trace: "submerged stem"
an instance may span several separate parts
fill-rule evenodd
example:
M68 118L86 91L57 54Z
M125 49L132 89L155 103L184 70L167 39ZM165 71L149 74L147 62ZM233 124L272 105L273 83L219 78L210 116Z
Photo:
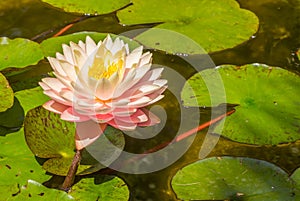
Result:
M79 164L81 160L81 151L77 149L75 154L71 165L63 183L61 189L65 191L68 191L73 184L74 182L75 177Z

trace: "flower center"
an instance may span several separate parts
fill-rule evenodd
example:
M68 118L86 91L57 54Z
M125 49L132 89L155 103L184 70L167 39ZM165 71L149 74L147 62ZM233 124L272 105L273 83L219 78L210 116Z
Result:
M104 64L103 60L102 60L95 62L94 63L90 68L88 74L89 76L99 80L103 78L108 79L116 72L117 72L120 74L123 67L123 61L124 60L120 59L115 63L112 63L106 66Z

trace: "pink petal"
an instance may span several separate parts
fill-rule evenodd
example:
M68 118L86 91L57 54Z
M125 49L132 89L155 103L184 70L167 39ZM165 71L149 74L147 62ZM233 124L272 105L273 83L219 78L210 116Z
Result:
M68 109L64 111L61 115L61 119L72 122L81 122L90 120L91 119L87 116L85 115L82 115L78 113L73 109L75 108L69 107Z
M59 94L61 97L70 102L74 102L75 97L74 99L74 93L68 89L63 89Z
M46 77L48 78L43 78L42 81L44 83L50 88L57 93L59 93L62 89L66 89L67 88L59 79L55 78Z
M114 119L108 122L107 123L112 126L118 129L125 131L133 131L136 127L138 125L134 124L121 121L119 121L115 122Z
M138 110L135 108L129 108L125 107L127 108L115 108L113 111L113 115L119 117L126 116L130 116Z
M134 124L140 123L148 121L148 117L143 111L139 109L135 113L130 116L119 117L115 117L114 121L117 122L121 121L124 122Z
M159 117L156 116L156 115L149 111L145 109L143 109L143 110L148 117L148 120L146 122L138 123L138 126L152 126L156 124L160 123L160 121Z
M60 114L62 114L65 110L69 108L69 106L64 105L53 100L51 100L43 104L43 107L48 110L55 113Z
M150 99L148 96L144 96L142 97L132 101L127 105L133 107L138 107L142 106L150 101L151 101L151 97Z
M95 121L99 123L105 123L113 119L113 115L109 113L105 114L97 114L92 116L90 115L91 118Z
M51 88L46 84L42 82L38 82L38 83L42 88L44 90L51 90Z
M72 106L72 102L70 102L59 96L55 91L51 90L47 90L43 91L44 94L48 96L52 99L55 100L55 101L68 106Z
M76 123L76 132L75 139L76 149L79 150L80 150L84 148L94 142L104 131L106 127L106 124L99 124L91 120L88 121Z

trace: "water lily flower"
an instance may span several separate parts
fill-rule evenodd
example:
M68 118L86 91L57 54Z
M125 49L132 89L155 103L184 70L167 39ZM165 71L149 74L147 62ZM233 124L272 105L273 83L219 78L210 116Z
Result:
M128 45L118 37L113 41L109 35L97 44L88 36L85 42L79 41L79 43L70 42L70 46L63 44L63 54L56 52L56 58L47 57L54 71L55 78L51 77L43 78L39 84L43 89L45 94L52 99L42 106L50 111L60 114L61 119L72 122L76 122L76 148L79 150L94 142L103 132L108 124L118 129L125 131L129 131L133 130L138 126L150 126L159 123L159 118L149 111L145 109L145 107L158 101L163 98L162 94L167 87L167 80L160 79L163 69L159 68L151 69L152 54L149 52L143 53L143 47L141 46L130 52Z

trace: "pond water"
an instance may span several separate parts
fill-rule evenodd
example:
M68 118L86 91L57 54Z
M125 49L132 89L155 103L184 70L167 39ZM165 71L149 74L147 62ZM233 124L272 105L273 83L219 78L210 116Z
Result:
M230 64L235 65L241 65L255 63L262 63L287 69L300 75L300 62L295 53L300 46L300 15L297 11L300 6L299 0L237 0L241 7L250 10L258 16L260 23L258 31L247 41L232 48L210 53L208 54L216 65ZM129 26L124 26L119 23L115 13L97 16L82 16L78 14L70 14L51 7L37 0L7 0L0 3L0 37L5 36L11 38L27 38L39 42L51 37L68 24L73 23L72 27L62 34L68 34L81 31L92 31L118 34L140 28L150 28L156 24L145 24ZM179 200L171 187L171 180L178 170L191 163L199 160L198 154L207 131L203 130L197 134L192 145L184 155L172 165L159 171L147 174L130 174L114 171L103 170L99 172L117 175L125 181L130 191L130 200L145 200L149 201L168 200ZM218 156L230 156L247 157L264 160L275 164L290 174L300 166L300 141L275 146L271 145L260 146L240 143L221 137L217 144L207 157ZM142 153L162 143L172 140L180 122L180 112L179 104L168 90L164 101L157 104L167 109L168 120L162 132L153 138L146 140L138 140L127 136L125 150L135 153ZM51 68L47 61L43 60L39 64L22 69L7 69L2 71L15 92L26 89L36 87L39 80L47 75ZM177 55L167 54L162 51L152 51L154 63L173 67L178 72L187 79L196 72L186 61ZM209 121L211 112L210 108L200 108L201 123ZM55 176L44 184L55 188L63 178L59 176ZM78 176L77 180L82 179Z

